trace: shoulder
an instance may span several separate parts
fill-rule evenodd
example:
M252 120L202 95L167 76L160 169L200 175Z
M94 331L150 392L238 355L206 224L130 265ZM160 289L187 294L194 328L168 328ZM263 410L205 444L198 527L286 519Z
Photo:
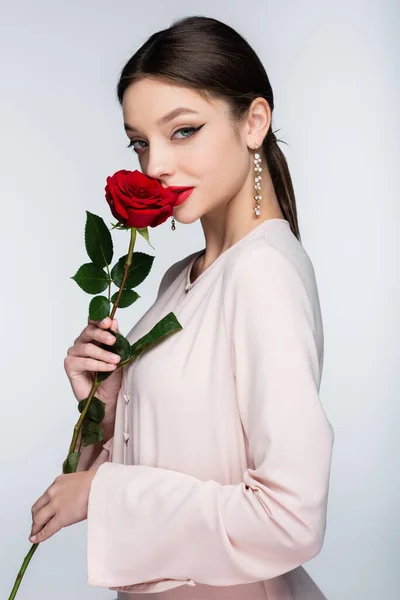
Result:
M259 235L251 238L248 243L238 246L237 251L232 252L225 266L225 302L234 302L238 295L256 310L258 305L267 301L283 302L287 305L298 303L302 304L316 323L320 325L321 318L318 291L314 268L311 259L299 240L284 223L277 226L268 226L262 229Z

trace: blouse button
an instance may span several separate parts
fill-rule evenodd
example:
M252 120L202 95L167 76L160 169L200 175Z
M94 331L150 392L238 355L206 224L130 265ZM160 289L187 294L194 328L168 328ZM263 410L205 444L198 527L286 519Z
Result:
M188 579L190 580L187 580L187 585L192 586L196 586L196 584L192 579Z
M128 432L124 432L123 435L124 440L126 443L129 439L129 434Z
M130 399L130 397L129 393L125 393L127 394L123 394L124 400L125 398L125 403L128 404Z

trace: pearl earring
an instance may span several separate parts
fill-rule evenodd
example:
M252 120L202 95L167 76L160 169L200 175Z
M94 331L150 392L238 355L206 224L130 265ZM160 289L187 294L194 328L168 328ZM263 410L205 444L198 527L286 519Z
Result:
M262 199L262 195L259 193L261 190L261 175L255 175L254 186L256 192L254 196L255 201L255 205L253 209L257 218L260 214L260 205L258 201ZM258 145L254 144L255 151L253 160L254 164L254 169L255 173L262 173L262 167L260 166L261 160L260 154L256 152Z

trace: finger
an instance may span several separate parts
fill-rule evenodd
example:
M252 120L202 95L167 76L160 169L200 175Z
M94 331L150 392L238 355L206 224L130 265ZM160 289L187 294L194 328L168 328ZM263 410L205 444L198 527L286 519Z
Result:
M106 328L110 326L111 325L111 321L110 317L105 317L104 319L100 321L88 319L88 324L92 324L97 326L98 327Z
M67 354L66 359L71 356L80 357L88 356L101 359L102 355L97 354L92 353L96 348L100 348L101 344L111 346L116 342L116 338L115 334L100 329L96 327L90 326L92 329L86 333L82 333L81 337L72 346L67 349Z
M55 510L54 506L50 503L35 513L31 529L31 536L37 534L55 515Z
M97 330L101 329L104 330L109 329L112 323L111 319L107 316L101 321L90 319L88 317L88 323L76 340L74 340L74 345L80 340L86 341L94 337L93 333Z
M54 517L44 526L42 530L37 533L36 535L29 538L31 542L36 543L40 543L48 539L62 528L57 519L57 517Z
M112 322L109 317L105 317L102 321L93 320L88 318L87 324L82 331L78 337L73 342L72 346L76 345L80 340L86 341L92 338L92 334L94 330L93 325L97 330L100 326L101 329L108 329Z
M48 494L48 490L46 490L42 496L33 504L31 510L32 514L35 514L50 502L50 498Z
M120 356L115 352L102 348L93 342L88 342L86 343L80 344L70 351L68 355L69 360L68 361L70 367L81 370L86 367L90 370L89 363L86 361L93 359L107 363L119 363Z
M65 361L66 367L69 372L74 372L81 373L85 371L95 372L96 371L109 371L117 368L119 363L121 359L119 355L115 353L110 353L110 357L108 355L105 361L97 360L93 358L85 357L75 357L69 356L67 360Z
M95 325L89 324L77 339L74 344L69 350L70 352L73 348L75 349L80 344L90 342L95 342L104 343L109 345L115 343L116 337L112 332L113 327L101 328Z

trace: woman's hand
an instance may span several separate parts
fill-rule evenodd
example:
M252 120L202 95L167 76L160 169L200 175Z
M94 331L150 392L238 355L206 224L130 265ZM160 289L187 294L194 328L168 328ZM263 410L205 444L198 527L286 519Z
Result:
M115 336L110 332L115 331L119 333L117 320L108 317L101 322L89 320L88 324L74 341L74 345L70 347L64 360L64 367L76 399L79 401L88 397L93 384L95 372L113 372L107 379L103 381L96 391L96 396L105 403L105 421L114 423L117 399L122 381L122 368L117 368L120 361L120 356L114 352L99 347L101 343L111 346L117 341Z
M87 518L88 502L91 483L96 473L96 469L92 470L59 475L48 489L44 493L33 505L31 510L32 514L32 524L31 535L29 539L32 543L39 543L48 539L62 528L79 522ZM32 539L32 535L36 535L36 539Z

